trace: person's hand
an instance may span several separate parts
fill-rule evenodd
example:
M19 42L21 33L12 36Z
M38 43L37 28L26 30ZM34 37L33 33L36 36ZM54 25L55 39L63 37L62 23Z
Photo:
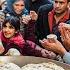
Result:
M0 54L1 54L5 51L4 47L0 46Z
M52 52L45 49L42 49L41 52L43 57L52 58L50 59L55 59L56 58L56 54Z
M70 27L69 23L67 27L65 24L60 24L59 29L59 30L61 34L61 38L63 43L65 47L69 52L70 49Z
M22 21L24 24L28 24L31 19L30 15L25 15L27 16L22 16Z
M5 47L4 49L1 39L0 42L0 54L1 54L5 51Z
M48 49L48 50L52 51L61 55L65 55L64 54L66 51L62 44L57 40L53 41L52 39L53 42L50 42L46 39L42 39L44 40L40 40L40 42L44 48Z
M38 16L35 11L30 11L30 15L31 19L36 21L38 17Z

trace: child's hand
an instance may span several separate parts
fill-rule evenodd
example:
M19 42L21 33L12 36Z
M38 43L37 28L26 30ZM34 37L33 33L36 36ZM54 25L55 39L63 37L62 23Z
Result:
M0 46L0 54L2 54L5 50L3 46Z
M41 52L43 57L52 58L50 59L55 59L56 58L56 54L51 51L45 50L47 49L42 49Z

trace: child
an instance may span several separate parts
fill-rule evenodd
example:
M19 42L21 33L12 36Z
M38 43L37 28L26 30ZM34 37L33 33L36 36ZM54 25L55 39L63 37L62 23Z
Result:
M46 50L42 48L41 48L37 45L31 41L27 40L25 41L19 31L20 27L20 20L19 22L18 18L10 16L6 18L3 23L1 32L0 33L2 42L5 49L5 50L2 55L5 55L8 51L8 50L12 48L17 49L20 53L21 55L25 55L36 56L40 56L50 58L55 58L56 55L52 52Z
M1 40L5 49L5 52L4 50L3 55L7 53L9 49L14 47L15 49L16 47L20 52L21 53L22 53L21 49L23 49L23 47L25 43L25 42L20 33L19 32L20 27L20 23L18 19L14 17L10 17L12 16L8 17L7 17L3 23L1 33L0 31ZM19 47L17 47L17 46L18 46Z

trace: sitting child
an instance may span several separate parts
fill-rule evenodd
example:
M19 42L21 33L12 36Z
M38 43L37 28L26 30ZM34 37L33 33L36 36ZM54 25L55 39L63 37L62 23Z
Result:
M5 54L8 55L8 52L11 48L17 49L20 53L19 55L28 55L28 56L40 56L41 57L51 58L54 59L57 56L52 52L42 48L37 45L33 42L28 40L24 40L21 34L21 35L19 30L20 29L20 21L18 20L18 18L10 16L5 19L2 25L2 29L0 33L0 38L1 38L2 43L4 47L4 52L1 55L5 55ZM14 53L16 52L16 51ZM18 55L18 54L17 54Z

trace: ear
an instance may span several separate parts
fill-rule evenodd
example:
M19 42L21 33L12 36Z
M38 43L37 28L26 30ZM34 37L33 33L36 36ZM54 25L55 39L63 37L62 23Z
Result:
M17 31L16 31L15 34L19 32Z
M70 2L68 2L68 8L70 8Z

